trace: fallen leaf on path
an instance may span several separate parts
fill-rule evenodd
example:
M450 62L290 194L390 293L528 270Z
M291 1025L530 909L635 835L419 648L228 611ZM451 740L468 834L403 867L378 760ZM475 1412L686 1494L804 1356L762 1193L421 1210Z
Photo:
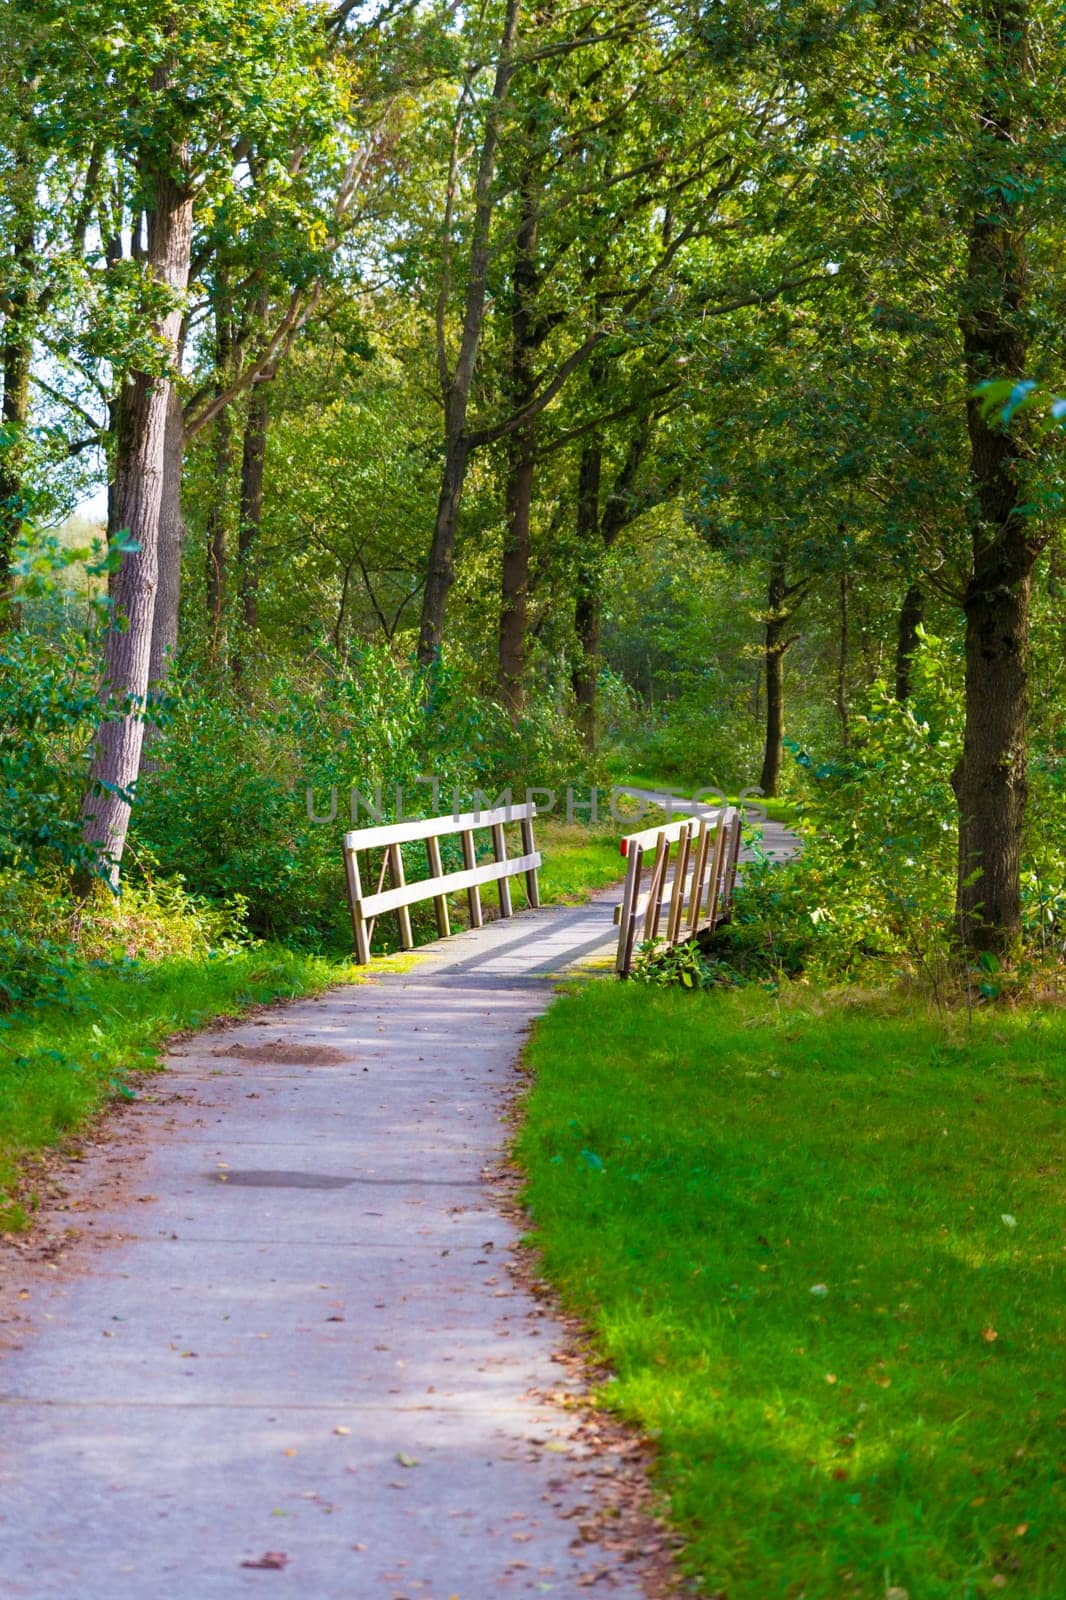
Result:
M240 1562L241 1567L259 1570L282 1570L287 1566L289 1559L285 1552L268 1551L258 1559L247 1559Z
M412 1468L420 1465L419 1460L403 1452L398 1452L395 1457L396 1462L403 1467L408 1468Z

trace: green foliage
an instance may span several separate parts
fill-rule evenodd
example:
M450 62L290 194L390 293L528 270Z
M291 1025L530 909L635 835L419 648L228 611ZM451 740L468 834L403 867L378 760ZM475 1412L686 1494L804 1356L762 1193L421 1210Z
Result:
M424 678L384 648L368 647L343 662L325 653L302 679L279 674L253 708L191 685L178 689L162 709L163 722L135 807L132 837L135 855L145 846L164 877L180 875L195 894L220 899L238 894L247 905L249 927L255 934L347 948L350 937L340 854L341 834L349 827L374 821L365 806L380 804L384 821L395 817L398 790L407 816L433 813L435 777L437 813L451 812L456 792L467 806L478 788L490 799L509 785L519 801L526 787L566 783L580 770L576 734L551 708L533 704L515 727L492 702L478 701L445 665L435 675L428 694ZM358 818L351 820L351 796L360 794ZM425 874L425 860L412 862L414 876Z
M682 1561L700 1593L754 1600L775 1596L877 1600L902 1589L916 1600L953 1600L1014 1591L1030 1600L1057 1600L1066 1590L1066 1552L1062 1546L1059 1405L1047 1364L1060 1339L1060 1239L1066 1218L1059 1169L1066 1030L1062 1007L937 1021L909 1002L856 1003L855 995L655 992L634 984L591 983L559 1002L538 1025L528 1055L532 1084L517 1148L546 1275L593 1333L595 1350L612 1372L599 1401L655 1439L657 1478L685 1540Z
M791 966L800 948L805 966L825 976L857 975L872 961L893 967L927 959L946 948L954 895L957 813L950 778L961 744L961 710L956 686L957 662L944 642L927 636L913 663L914 693L906 703L897 701L884 683L876 683L855 723L853 748L838 760L818 764L805 750L794 751L810 783L810 798L802 807L803 856L781 867L763 863L745 868L735 902L736 935L722 934L726 942L772 958L790 952L784 966Z
M0 868L31 876L43 863L59 861L67 866L91 865L82 840L78 813L84 775L81 763L99 713L92 657L87 642L73 633L54 642L13 631L0 640Z
M689 990L705 989L721 979L705 958L697 942L693 939L669 949L663 949L653 940L642 944L632 972L632 980L637 983L659 988L678 987Z
M254 933L288 937L304 943L339 942L347 937L339 836L348 825L349 793L355 788L372 800L380 784L391 805L397 783L413 796L421 768L417 745L424 718L417 679L396 666L386 651L369 651L354 664L296 682L278 676L254 709L191 685L176 690L164 709L164 720L134 813L133 848L146 846L163 875L180 874L195 893L219 899L239 894L247 904L249 924ZM329 816L332 795L338 806L333 821L312 821Z

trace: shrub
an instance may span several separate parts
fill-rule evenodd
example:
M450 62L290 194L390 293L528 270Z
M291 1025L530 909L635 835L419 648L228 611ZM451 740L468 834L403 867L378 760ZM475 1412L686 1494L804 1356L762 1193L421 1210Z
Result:
M322 654L315 677L302 682L279 675L255 707L179 685L163 709L163 728L155 740L133 815L131 865L136 873L139 852L144 848L163 876L180 876L193 894L221 901L238 894L245 902L251 931L315 946L347 947L350 936L340 856L341 835L350 825L349 796L356 790L373 803L379 791L384 819L393 818L398 787L409 815L430 810L434 795L425 777L438 778L437 808L450 812L455 790L466 805L477 787L493 797L501 787L569 781L580 760L576 738L550 707L535 703L514 727L499 707L477 701L445 666L431 682L383 649L368 649L346 662Z
M779 867L760 862L746 868L736 896L734 933L724 935L738 953L743 946L761 962L777 955L785 971L799 963L829 977L852 976L870 962L909 966L943 958L949 939L956 873L957 817L950 776L961 746L961 707L955 683L957 662L942 641L928 636L913 662L914 693L909 701L900 704L882 681L875 685L855 725L855 746L846 761L817 765L806 751L793 750L810 783L799 826L805 843L802 858Z

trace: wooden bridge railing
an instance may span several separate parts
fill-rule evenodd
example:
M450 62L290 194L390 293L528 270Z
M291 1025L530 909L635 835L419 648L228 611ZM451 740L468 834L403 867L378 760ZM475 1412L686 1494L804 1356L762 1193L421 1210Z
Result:
M622 902L615 915L620 927L615 970L623 977L630 975L636 950L643 941L659 942L669 949L730 919L740 846L742 818L738 809L727 807L709 816L684 820L638 832L623 839L620 848L628 863ZM648 887L643 889L643 875L650 861Z
M435 905L438 933L443 938L450 934L448 895L466 891L470 921L472 927L483 926L480 887L497 882L501 917L513 914L509 879L523 873L530 906L540 905L537 872L542 858L535 846L532 823L537 811L533 802L494 809L369 827L345 833L343 849L357 963L368 964L376 917L396 911L401 942L409 951L414 945L409 906L432 899ZM402 846L424 840L430 877L408 883L405 876ZM359 856L366 851L384 850L376 891L365 893ZM457 835L461 838L464 868L445 874L440 854L440 839ZM513 821L521 825L522 855L509 858L504 828ZM475 833L489 831L494 860L478 866ZM384 888L386 875L391 878L391 888Z

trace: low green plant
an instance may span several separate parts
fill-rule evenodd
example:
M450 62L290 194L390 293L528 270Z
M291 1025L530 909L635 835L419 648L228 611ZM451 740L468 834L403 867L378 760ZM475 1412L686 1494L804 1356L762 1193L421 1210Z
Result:
M642 942L630 976L634 982L656 988L675 987L692 990L707 988L720 979L711 963L704 956L696 940L692 939L672 947L663 947L655 940Z

